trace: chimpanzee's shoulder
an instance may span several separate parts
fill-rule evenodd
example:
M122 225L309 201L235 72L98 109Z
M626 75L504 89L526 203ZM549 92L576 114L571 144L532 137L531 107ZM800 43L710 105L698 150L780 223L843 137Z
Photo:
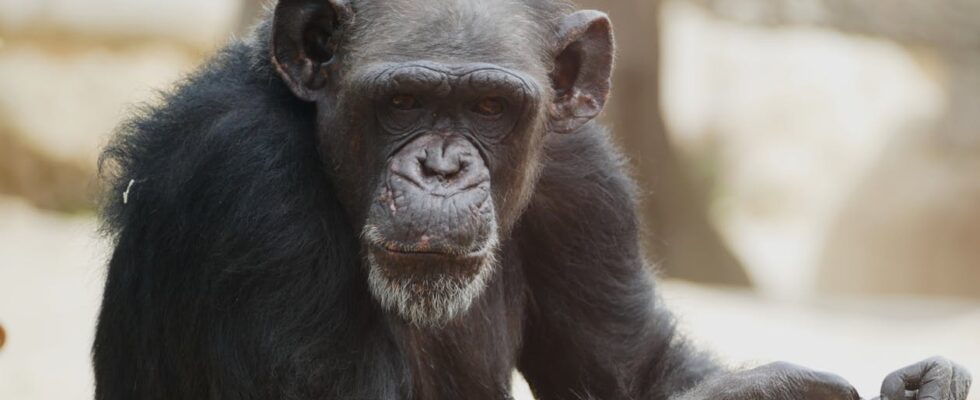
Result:
M546 141L544 149L544 164L540 183L546 186L555 185L598 185L621 191L632 193L634 184L630 177L627 160L614 143L607 129L596 123L591 123L574 132L566 134L551 134Z
M102 153L99 164L101 185L104 193L101 204L104 229L113 234L132 222L146 221L149 213L159 214L165 210L174 210L191 199L208 198L212 199L225 198L241 203L248 199L243 191L265 184L264 192L277 193L289 190L289 185L296 185L301 172L318 170L314 146L312 107L289 96L288 91L257 58L254 45L246 41L234 41L169 90L162 91L156 100L137 107L130 118L122 123Z
M543 217L562 223L590 219L600 221L607 226L631 230L636 228L636 186L630 176L626 159L615 145L608 131L597 123L591 123L576 132L558 135L552 134L546 142L543 169L528 212L537 215L530 218Z

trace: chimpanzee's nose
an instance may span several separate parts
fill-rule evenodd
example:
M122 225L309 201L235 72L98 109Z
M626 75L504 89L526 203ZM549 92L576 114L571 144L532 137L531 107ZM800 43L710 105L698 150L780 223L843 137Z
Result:
M472 180L482 174L473 174L473 168L469 168L475 163L483 164L474 147L464 138L456 136L445 137L440 135L434 135L429 138L423 138L417 158L419 166L420 179L429 184L440 184L458 189L464 189L473 184Z
M422 174L426 177L433 177L443 180L452 180L459 172L467 167L468 161L464 159L470 156L461 146L454 145L448 140L439 145L433 146L424 149L424 154L419 159Z
M432 194L449 195L473 188L489 180L489 173L481 157L475 147L465 138L454 135L430 134L415 140L403 149L402 154L412 154L408 157L396 157L391 166L393 172Z

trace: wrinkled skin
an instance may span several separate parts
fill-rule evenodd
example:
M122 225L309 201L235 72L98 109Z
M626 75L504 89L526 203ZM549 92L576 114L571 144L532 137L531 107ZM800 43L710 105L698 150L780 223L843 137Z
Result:
M800 366L779 362L710 379L695 389L677 398L677 400L693 400L708 399L731 400L755 399L764 400L799 399L860 400L858 393L845 379L836 375L807 369ZM972 377L964 368L942 357L934 357L901 369L888 375L883 382L880 395L873 400L966 400Z
M657 296L655 280L641 252L633 184L607 132L593 122L608 98L614 51L611 21L599 11L579 11L560 0L282 0L248 40L234 42L154 107L134 117L105 151L102 173L108 187L103 217L114 244L93 352L97 400L285 399L509 400L513 370L522 372L538 399L752 400L756 399L855 400L858 393L841 377L781 363L743 371L727 370L683 340ZM889 399L965 400L970 381L967 371L938 357L903 369L886 378L881 394Z
M532 153L516 151L511 147L527 142L538 122L541 90L518 72L494 65L471 63L452 64L429 62L411 62L367 67L368 73L359 74L352 85L355 92L369 94L365 100L351 105L351 113L374 115L375 125L372 129L384 139L383 169L373 174L381 177L370 198L362 233L374 294L386 307L397 310L407 319L419 325L442 324L466 309L483 288L494 267L494 255L499 244L499 225L511 226L516 216L506 212L498 217L493 199L495 187L497 198L510 195L514 188L490 183L512 179L492 163L505 155L518 164L533 167L527 157ZM349 208L354 213L361 214L364 204L354 203ZM324 134L325 147L340 147ZM355 165L360 165L373 155L361 154Z
M970 373L963 367L943 357L934 357L903 368L888 375L882 385L880 399L885 400L907 399L922 400L961 400L967 398L972 380Z

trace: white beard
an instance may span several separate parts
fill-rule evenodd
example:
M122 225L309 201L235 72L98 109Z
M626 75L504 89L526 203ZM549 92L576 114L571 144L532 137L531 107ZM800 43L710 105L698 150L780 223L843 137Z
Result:
M449 273L408 278L392 279L383 272L384 266L380 265L373 254L368 252L367 258L369 271L369 287L374 297L386 310L395 312L408 322L418 327L440 327L467 311L475 300L482 294L497 268L496 256L499 239L495 229L485 245L477 254L484 255L482 263L475 274L467 276L456 276Z

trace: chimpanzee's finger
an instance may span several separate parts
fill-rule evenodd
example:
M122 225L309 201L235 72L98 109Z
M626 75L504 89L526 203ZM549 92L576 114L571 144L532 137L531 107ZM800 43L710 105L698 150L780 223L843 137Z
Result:
M972 377L968 370L954 362L951 363L953 369L950 390L950 400L966 400L971 386Z
M882 400L901 400L906 398L906 390L918 390L916 400L949 400L950 387L953 376L953 370L952 363L944 358L934 357L900 369L888 375L882 383L881 394Z

